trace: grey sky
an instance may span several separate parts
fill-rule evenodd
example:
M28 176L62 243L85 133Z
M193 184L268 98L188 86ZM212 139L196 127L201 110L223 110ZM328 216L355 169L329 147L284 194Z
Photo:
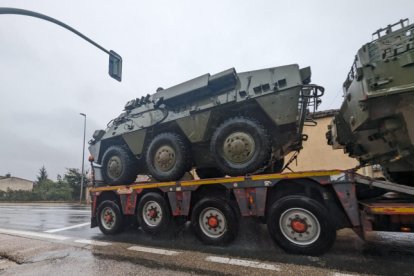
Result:
M40 166L45 165L51 178L64 173L66 168L81 167L83 119L78 112L87 113L87 140L91 137L93 130L106 127L106 123L121 112L126 101L153 92L160 86L165 88L205 73L216 73L234 66L238 72L295 63L303 67L310 65L313 73L312 81L327 88L320 110L339 107L342 100L341 86L350 67L357 49L370 40L373 31L403 18L413 20L414 2L410 0L396 0L391 2L350 0L346 1L224 1L105 1L101 0L79 1L9 1L1 0L0 6L27 9L46 14L72 26L93 39L108 49L113 49L123 57L123 80L121 84L107 76L107 55L61 27L39 19L14 15L0 15L0 176L6 173L34 180Z

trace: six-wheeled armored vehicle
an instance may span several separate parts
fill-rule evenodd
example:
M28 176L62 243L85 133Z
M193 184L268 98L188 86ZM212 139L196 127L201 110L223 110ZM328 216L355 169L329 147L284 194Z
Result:
M206 74L167 89L158 88L156 93L132 100L125 105L124 112L110 122L106 130L98 130L94 132L89 149L94 161L96 178L108 184L123 184L132 183L139 174L147 174L160 181L173 181L179 179L188 171L195 167L199 177L203 178L244 175L260 172L279 172L283 167L283 157L290 152L300 150L305 137L301 132L307 115L307 110L310 105L317 106L324 88L310 84L311 71L309 67L300 69L298 65L288 65L278 67L238 73L233 68L214 75Z
M361 164L381 164L385 175L389 180L404 184L410 184L414 178L414 125L411 120L414 116L414 24L408 25L408 18L373 32L374 40L361 48L357 53L355 60L343 86L344 92L344 101L338 114L334 119L327 134L328 143L335 148L342 148L352 157L358 158Z

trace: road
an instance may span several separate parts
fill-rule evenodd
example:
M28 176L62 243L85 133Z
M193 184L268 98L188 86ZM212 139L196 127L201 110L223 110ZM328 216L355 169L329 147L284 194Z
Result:
M78 267L80 273L88 271L96 272L97 263L101 263L98 267L109 267L113 270L127 272L132 267L138 267L143 274L152 274L154 269L159 274L193 273L198 274L247 274L260 275L271 273L289 275L396 275L411 275L414 270L414 234L379 233L371 234L366 242L362 241L350 230L340 230L335 245L327 254L319 257L301 256L286 254L271 241L265 226L251 219L246 219L241 222L240 233L236 241L227 247L206 246L197 240L190 227L186 225L170 233L160 237L152 237L145 234L139 229L129 229L117 236L105 236L96 228L90 228L90 210L88 206L68 204L21 204L1 203L0 208L0 274L3 270L7 273L24 275L43 274L57 264L53 261L45 267L34 261L39 254L49 256L64 254L69 264L77 259L81 260ZM44 248L34 255L26 248L29 243L36 243L33 248ZM65 262L55 268L65 270ZM38 271L34 274L33 267L35 262Z

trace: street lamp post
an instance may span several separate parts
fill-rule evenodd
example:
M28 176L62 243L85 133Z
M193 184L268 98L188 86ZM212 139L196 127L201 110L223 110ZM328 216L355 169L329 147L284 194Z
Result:
M82 156L82 161L81 176L81 180L80 197L80 203L82 203L83 190L84 182L84 164L85 146L86 128L86 114L82 113L79 113L80 115L84 117L84 126L83 139Z

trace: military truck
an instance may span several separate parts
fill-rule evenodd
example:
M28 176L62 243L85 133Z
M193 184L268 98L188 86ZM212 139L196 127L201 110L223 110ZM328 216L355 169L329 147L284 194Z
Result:
M361 47L358 51L350 71L343 85L344 99L339 112L335 117L329 128L327 135L328 143L336 149L342 149L352 157L357 158L362 165L381 164L388 179L401 184L412 185L414 177L414 125L411 120L414 116L414 24L409 25L408 18L380 29L373 33L374 40Z
M309 67L300 69L298 65L283 66L238 73L232 68L213 75L206 74L167 89L158 88L156 93L131 100L126 103L124 110L118 117L109 122L106 130L96 130L88 148L94 160L96 178L109 185L134 183L138 174L147 174L159 181L172 181L177 180L194 167L199 177L204 178L252 174L260 172L279 172L283 167L285 154L302 149L302 141L307 137L301 133L310 107L316 108L323 93L323 87L311 84L311 71Z

